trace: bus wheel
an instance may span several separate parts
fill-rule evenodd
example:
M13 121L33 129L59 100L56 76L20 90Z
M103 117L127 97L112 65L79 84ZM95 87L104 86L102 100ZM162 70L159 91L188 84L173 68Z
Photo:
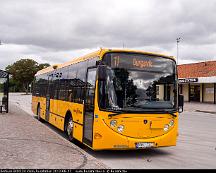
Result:
M66 133L68 137L69 141L71 141L72 143L73 139L73 128L74 124L72 118L70 117L67 122L66 127Z

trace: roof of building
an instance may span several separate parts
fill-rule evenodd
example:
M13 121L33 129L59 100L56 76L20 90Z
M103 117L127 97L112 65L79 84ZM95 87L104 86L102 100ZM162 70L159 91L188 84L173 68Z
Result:
M192 78L203 77L207 77L216 76L216 61L207 61L205 62L201 62L197 63L187 64L178 65L178 78Z

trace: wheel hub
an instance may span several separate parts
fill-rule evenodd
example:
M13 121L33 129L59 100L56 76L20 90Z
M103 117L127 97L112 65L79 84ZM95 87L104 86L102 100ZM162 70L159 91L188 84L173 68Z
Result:
M71 133L73 129L73 123L71 119L68 123L67 130L68 135L71 135Z

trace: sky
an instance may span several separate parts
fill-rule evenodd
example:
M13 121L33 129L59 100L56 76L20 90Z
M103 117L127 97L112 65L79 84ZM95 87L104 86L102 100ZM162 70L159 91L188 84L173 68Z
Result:
M54 64L63 63L69 61L75 57L81 56L96 50L101 47L110 48L123 48L135 49L159 53L177 57L177 43L176 39L180 37L179 48L178 64L190 63L204 61L216 60L216 0L116 0L18 0L0 0L0 38L1 42L0 49L0 70L20 59L28 58L33 59L39 63L47 63Z

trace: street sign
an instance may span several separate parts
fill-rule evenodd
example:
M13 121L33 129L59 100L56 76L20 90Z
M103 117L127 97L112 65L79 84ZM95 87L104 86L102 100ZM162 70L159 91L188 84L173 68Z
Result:
M0 70L0 78L7 78L8 77L8 73L4 71Z
M198 78L185 78L183 79L178 79L179 81L179 83L189 83L198 82Z

